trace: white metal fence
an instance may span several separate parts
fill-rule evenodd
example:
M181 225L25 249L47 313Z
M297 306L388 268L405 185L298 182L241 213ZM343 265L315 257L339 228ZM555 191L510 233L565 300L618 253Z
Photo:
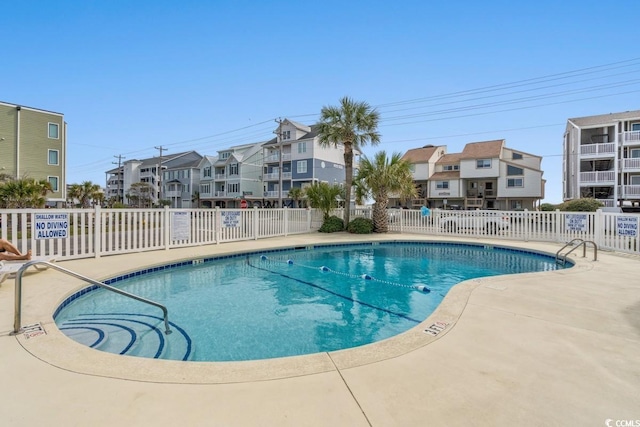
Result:
M23 252L31 248L34 256L53 256L59 259L87 258L126 253L257 239L316 231L322 224L322 215L318 210L301 209L103 209L99 207L93 209L0 210L0 237L9 240ZM636 254L640 254L639 214L612 213L599 211L587 213L516 211L469 211L431 210L428 215L420 210L391 209L389 213L389 230L405 234L427 234L443 236L462 236L472 238L487 237L519 241L546 241L562 243L578 238L595 242L599 248ZM356 209L351 212L351 218L372 216L370 209ZM338 210L334 214L341 215L342 211Z

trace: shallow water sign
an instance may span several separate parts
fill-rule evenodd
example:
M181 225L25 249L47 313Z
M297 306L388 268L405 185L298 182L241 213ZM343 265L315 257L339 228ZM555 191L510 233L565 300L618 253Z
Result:
M36 213L34 216L34 232L36 240L60 238L64 238L68 237L69 223L69 213L44 214Z

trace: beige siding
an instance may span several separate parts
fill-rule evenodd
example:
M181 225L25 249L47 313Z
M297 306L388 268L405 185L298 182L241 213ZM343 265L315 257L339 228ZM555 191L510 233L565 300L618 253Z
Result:
M0 173L15 176L16 172L16 129L16 114L17 112L14 106L4 105L0 104L0 153L2 154L0 157Z
M38 180L47 180L51 176L58 177L58 191L47 195L47 200L63 201L66 193L65 167L66 131L63 115L31 108L23 107L18 111L17 106L9 104L0 104L0 141L2 152L0 159L0 173L6 173L16 178L32 178ZM48 138L49 123L54 123L58 125L58 139ZM48 165L49 150L58 150L58 165Z

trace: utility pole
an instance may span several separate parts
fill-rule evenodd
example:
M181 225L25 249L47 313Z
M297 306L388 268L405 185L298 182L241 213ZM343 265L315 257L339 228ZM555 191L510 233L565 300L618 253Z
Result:
M158 176L158 184L159 188L158 199L158 203L162 198L162 169L161 171L162 165L162 159L163 151L167 149L162 146L156 146L155 149L158 149L160 154L159 155L159 161L157 170Z
M121 188L120 181L124 179L124 175L121 164L122 160L123 159L127 158L121 155L116 155L118 156L113 156L118 159L118 162L112 162L113 164L117 164L118 166L117 181L117 199L118 203L123 201L123 197L121 197Z
M282 147L283 143L282 138L283 135L281 125L282 127L282 120L283 119L279 118L275 120L279 125L275 132L278 138L279 142L279 183L278 192L279 208L283 207L282 189L283 183L283 158Z

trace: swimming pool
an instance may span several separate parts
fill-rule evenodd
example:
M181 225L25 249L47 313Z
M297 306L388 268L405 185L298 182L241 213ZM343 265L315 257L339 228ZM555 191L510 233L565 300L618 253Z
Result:
M515 249L473 244L422 242L374 242L366 244L320 245L192 260L143 270L106 281L125 290L167 305L174 334L163 335L158 310L107 291L90 287L68 298L56 311L54 317L59 329L76 341L100 350L135 356L167 359L209 361L253 360L331 351L360 346L389 338L416 326L434 311L452 286L469 278L558 269L553 256Z

